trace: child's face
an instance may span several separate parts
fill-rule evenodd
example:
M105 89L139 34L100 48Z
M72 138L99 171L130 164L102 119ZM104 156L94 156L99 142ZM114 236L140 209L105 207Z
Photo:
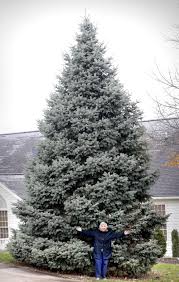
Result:
M106 223L101 223L99 226L99 230L103 232L107 231L108 227Z

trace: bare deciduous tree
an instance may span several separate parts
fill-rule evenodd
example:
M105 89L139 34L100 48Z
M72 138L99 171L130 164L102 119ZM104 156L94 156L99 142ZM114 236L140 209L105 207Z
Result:
M156 63L156 71L154 74L154 79L160 83L163 87L164 94L163 97L162 101L156 97L154 98L153 99L155 103L158 116L158 117L162 119L164 123L171 127L178 129L179 129L179 71L178 67L175 67L174 71L169 70L167 74L163 74L158 65ZM179 48L179 27L178 25L177 30L178 32L174 38L170 39L171 42L174 43L176 48Z

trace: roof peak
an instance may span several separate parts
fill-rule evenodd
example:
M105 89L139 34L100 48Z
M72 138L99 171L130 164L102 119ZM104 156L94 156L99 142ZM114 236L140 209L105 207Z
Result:
M179 118L178 117L174 117L172 118L164 118L152 119L146 120L142 120L142 122L147 122L160 121L164 121L175 120L179 120Z
M35 130L31 131L22 131L16 132L4 133L0 133L0 136L7 135L12 135L19 134L32 133L39 133L39 130Z
M30 131L24 131L16 132L4 133L0 133L0 136L7 135L5 136L10 135L23 134L36 133L40 133L39 130L32 130ZM172 118L164 118L154 119L142 120L142 122L146 123L145 122L161 121L177 120L179 120L179 119L178 117L174 117Z

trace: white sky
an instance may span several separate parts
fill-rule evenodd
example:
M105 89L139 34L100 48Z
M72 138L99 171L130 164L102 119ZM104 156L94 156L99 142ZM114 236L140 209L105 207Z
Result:
M174 25L179 24L179 1L175 0L90 0L21 0L0 0L0 36L1 40L0 49L0 133L17 132L22 131L37 130L37 120L42 118L47 99L53 90L56 76L63 67L63 53L68 51L75 41L75 36L85 13L85 8L91 19L98 28L98 38L106 44L109 56L113 57L114 64L118 66L120 80L131 94L133 100L138 99L140 107L144 112L143 119L150 119L155 118L154 105L149 95L163 97L162 87L152 77L156 62L165 73L172 65L177 64L177 51L167 39L175 33Z

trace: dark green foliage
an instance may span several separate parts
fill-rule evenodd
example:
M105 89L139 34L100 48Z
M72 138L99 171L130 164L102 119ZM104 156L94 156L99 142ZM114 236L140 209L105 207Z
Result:
M173 257L179 257L179 235L177 230L175 229L174 229L171 234L172 240L172 253Z
M50 268L52 270L56 269L68 272L74 270L74 269L79 272L82 268L86 272L90 267L91 263L89 260L90 247L83 242L76 239L72 239L65 243L59 242L55 242L46 238L29 236L21 232L17 238L12 240L8 248L12 251L13 255L17 260L38 266L46 268ZM81 249L83 251L81 254Z
M162 230L158 228L157 227L154 233L154 239L157 240L158 243L162 250L162 255L163 257L166 252L166 240Z
M75 229L78 224L85 229L95 228L100 221L107 221L114 230L122 230L128 225L132 226L132 235L120 242L114 242L114 253L110 264L118 272L133 276L146 273L155 262L161 251L151 237L155 228L166 220L159 216L152 210L149 193L150 185L154 183L156 177L154 172L150 171L150 166L146 143L143 136L144 130L141 124L141 114L137 107L136 103L131 102L130 98L116 77L116 71L112 66L111 61L105 58L105 47L96 40L96 30L89 20L85 18L75 46L71 50L71 54L65 56L65 65L62 75L58 80L55 91L51 96L48 102L48 106L44 114L44 120L40 122L39 128L44 138L38 149L38 153L30 165L26 175L26 180L28 191L28 198L16 206L16 213L21 221L20 230L12 241L10 247L12 253L18 260L22 260L35 265L66 271L86 271L91 263L91 243L78 237Z

